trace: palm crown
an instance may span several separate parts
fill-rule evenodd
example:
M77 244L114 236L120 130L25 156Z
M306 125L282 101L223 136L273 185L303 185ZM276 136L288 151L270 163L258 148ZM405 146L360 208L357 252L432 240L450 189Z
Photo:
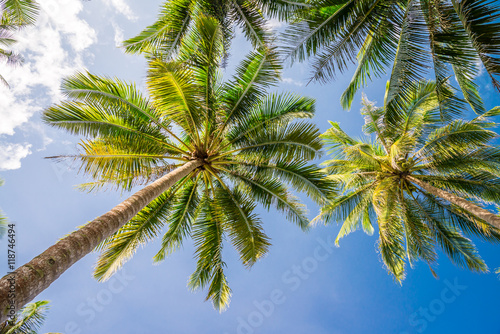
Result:
M265 90L279 80L279 68L274 51L263 48L250 54L239 66L233 80L222 83L219 66L224 47L222 27L212 18L202 17L183 41L175 62L157 58L149 62L148 87L152 100L145 99L133 86L119 81L87 74L80 74L66 80L62 89L72 100L50 108L43 117L49 124L92 138L82 142L83 153L74 157L82 162L82 168L98 181L83 186L92 189L107 184L124 189L160 177L166 172L195 160L201 161L201 165L151 203L127 224L100 246L103 252L96 266L95 275L98 279L106 279L132 255L138 246L159 235L164 225L168 225L161 247L154 260L159 261L179 247L189 235L193 238L196 249L197 266L188 283L193 289L209 285L208 296L219 310L227 305L230 293L223 270L222 247L225 234L229 238L246 266L250 266L267 252L270 243L262 228L262 222L254 211L257 202L268 208L273 206L302 228L309 224L304 207L288 190L287 182L296 190L305 192L321 203L329 189L329 182L322 179L320 169L306 162L317 157L321 146L318 129L306 119L314 115L314 100L290 94L266 94Z
M491 140L498 136L490 129L496 125L490 118L500 114L500 108L495 108L469 121L455 117L444 123L439 110L435 82L418 82L408 88L404 97L398 95L394 101L379 108L364 99L362 112L366 120L364 131L367 135L375 134L375 139L355 139L343 132L337 123L331 123L332 127L322 136L332 155L332 160L325 162L328 177L339 184L343 193L323 207L316 220L325 222L336 221L343 222L336 241L348 234L361 228L370 235L374 232L373 224L377 222L379 235L378 247L384 264L399 282L404 278L406 259L411 264L420 259L432 265L437 259L436 247L440 246L455 264L477 271L487 271L487 267L477 253L475 246L467 236L477 236L485 240L496 242L500 240L499 218L478 206L494 204L500 200L500 148L491 145Z
M124 46L127 52L160 52L164 55L174 55L181 43L182 39L191 26L192 22L196 22L196 18L200 16L211 16L219 22L224 40L225 49L226 53L229 48L229 43L234 33L235 27L239 27L254 47L259 48L271 41L271 35L266 26L266 21L264 14L271 17L286 18L297 9L304 6L303 1L263 0L233 0L229 1L209 0L172 0L165 2L157 21L143 31L139 35L124 42Z
M314 55L312 80L324 82L336 77L337 73L345 71L351 62L357 62L358 66L348 87L342 96L341 103L344 108L350 108L355 92L374 78L383 75L390 68L400 81L391 81L394 95L404 82L418 81L430 75L435 77L438 99L440 103L452 97L444 86L450 76L454 73L465 98L478 113L485 111L473 80L478 72L477 64L483 64L495 87L500 90L498 78L500 74L500 8L497 1L487 0L441 0L437 1L417 0L394 1L390 0L312 0L307 10L299 10L298 15L302 20L290 27L284 36L288 45L286 49L293 59L301 60Z

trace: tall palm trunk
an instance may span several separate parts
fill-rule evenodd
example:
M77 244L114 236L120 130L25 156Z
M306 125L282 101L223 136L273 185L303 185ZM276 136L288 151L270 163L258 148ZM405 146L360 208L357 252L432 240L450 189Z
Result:
M0 281L0 323L6 320L12 298L8 297L12 281L15 287L14 311L18 310L44 290L76 262L89 253L105 239L114 233L153 200L181 179L203 164L202 160L193 160L178 168L137 192L105 214L95 219L83 227L64 238L33 259L28 263L20 267L11 274L4 276ZM13 276L15 280L10 280Z
M500 230L500 217L464 199L453 194L433 186L414 177L410 176L406 176L406 179L422 188L432 195L442 198L451 203L456 205L465 210L472 213L475 216L485 221Z

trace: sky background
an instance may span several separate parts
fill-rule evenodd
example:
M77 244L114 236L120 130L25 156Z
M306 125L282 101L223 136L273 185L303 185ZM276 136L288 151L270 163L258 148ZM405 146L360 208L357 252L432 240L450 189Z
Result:
M387 274L376 251L376 238L359 231L343 239L339 248L331 246L339 229L338 225L319 226L305 234L279 214L258 209L273 244L268 255L248 271L240 264L236 252L227 244L224 254L228 267L226 271L233 294L229 309L221 314L215 311L210 302L204 302L206 291L190 292L186 286L188 277L195 270L194 247L190 241L160 265L152 265L152 258L159 248L157 241L140 250L109 282L99 283L90 276L97 254L90 254L72 267L36 299L51 300L51 310L41 332L84 333L218 333L222 334L281 333L349 334L364 333L499 333L500 280L496 274L475 274L454 266L442 252L436 269L439 279L433 277L425 263L416 263L401 287ZM0 64L0 71L12 86L10 90L0 86L0 176L6 180L0 190L0 208L17 226L17 265L22 265L77 227L107 211L127 196L112 191L90 194L79 192L74 186L87 180L71 162L56 163L43 157L75 153L79 138L48 127L40 122L40 111L61 99L59 88L62 78L84 68L95 74L114 76L144 85L145 63L139 56L125 55L116 45L125 38L132 37L154 21L161 1L101 0L40 0L42 12L36 26L20 33L17 47L27 60L23 66L12 68ZM327 120L337 121L349 135L359 136L364 122L359 112L359 93L350 112L342 110L339 103L340 96L350 79L350 72L328 85L307 85L308 67L304 64L296 64L286 70L278 90L294 92L317 99L315 122L323 132L328 128ZM233 43L230 62L226 74L242 59L251 46L238 34ZM498 246L475 241L481 254L491 269L499 267ZM478 78L482 95L489 107L500 105L500 95L492 90L486 76L481 74ZM364 91L370 100L382 102L386 78L381 78ZM5 239L0 242L0 274L7 272L7 248ZM318 208L302 195L312 218L316 216Z

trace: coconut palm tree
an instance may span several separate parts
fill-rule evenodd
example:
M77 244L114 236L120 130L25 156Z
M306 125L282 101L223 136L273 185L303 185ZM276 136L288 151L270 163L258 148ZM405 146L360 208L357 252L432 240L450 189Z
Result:
M0 0L0 61L4 61L12 65L16 65L22 63L22 58L15 52L5 49L11 47L16 41L13 36L15 32L24 27L35 23L39 8L38 4L34 1L30 0ZM8 86L8 84L1 74L0 77L0 82Z
M221 26L225 42L225 52L229 50L229 44L236 27L241 28L244 34L254 47L258 48L271 42L271 35L266 26L265 15L282 19L286 19L299 8L306 6L305 0L288 1L284 0L232 0L228 1L210 0L171 0L164 3L157 21L143 31L139 35L128 40L123 43L126 51L130 53L160 51L165 55L174 55L181 43L182 38L189 30L200 15L208 15L215 18Z
M397 95L393 101L379 108L364 98L362 113L365 117L364 133L375 138L355 139L343 131L337 123L331 122L332 127L323 134L325 145L332 155L332 159L325 162L328 178L337 182L343 194L322 207L320 215L314 220L325 222L343 222L336 241L357 229L362 229L369 234L374 233L374 224L378 225L378 247L383 261L389 272L400 282L404 278L406 259L411 264L420 259L432 265L437 259L436 248L440 247L456 265L480 272L487 272L487 266L479 256L473 243L468 237L474 236L492 242L500 242L500 217L487 210L489 205L500 203L500 148L492 144L492 140L499 136L491 129L497 125L491 117L500 115L499 106L471 120L466 121L457 117L442 121L436 89L436 83L422 81L407 87L404 95Z
M13 320L10 320L0 324L0 334L37 334L39 329L43 324L46 318L46 314L49 309L49 301L40 301L28 304L18 312ZM59 334L57 333L46 333L49 334Z
M313 0L309 3L312 9L302 10L297 14L303 20L292 25L284 35L287 42L286 52L294 59L303 60L313 56L311 80L326 82L335 78L349 67L350 63L357 62L358 66L348 87L342 96L341 103L344 108L349 109L356 92L374 78L385 74L389 69L398 76L401 81L390 83L392 95L388 97L389 102L401 90L405 82L418 81L431 76L435 77L438 98L441 102L454 97L448 95L445 86L449 77L454 75L465 98L479 114L485 111L474 80L479 71L477 64L481 64L489 75L494 86L500 91L500 2L492 0Z
M195 242L197 265L188 285L194 289L208 286L208 295L217 309L223 309L228 303L230 291L223 271L225 264L222 258L223 239L227 236L239 254L245 266L250 266L267 253L270 242L262 229L262 220L253 212L258 202L268 209L273 207L285 214L288 219L304 229L308 226L305 208L288 189L303 191L320 203L329 191L329 183L324 181L319 168L307 162L317 157L322 146L317 127L306 120L314 115L314 103L312 99L290 94L266 94L266 89L278 82L280 70L275 51L264 48L251 53L238 67L232 80L222 83L219 65L223 52L223 30L216 20L204 17L183 41L176 60L166 62L161 58L150 60L147 84L151 99L146 98L133 85L118 80L82 73L64 80L63 91L71 99L51 107L43 114L44 121L51 125L89 138L81 142L82 152L72 157L81 163L82 169L97 181L83 187L96 190L104 185L127 190L134 186L154 181L112 210L63 239L17 271L18 298L20 306L47 287L74 263L101 244L103 253L97 264L95 275L99 280L107 279L134 253L138 246L156 237L165 229L160 250L154 259L159 262L191 236ZM0 282L0 299L2 303L7 284L3 278Z

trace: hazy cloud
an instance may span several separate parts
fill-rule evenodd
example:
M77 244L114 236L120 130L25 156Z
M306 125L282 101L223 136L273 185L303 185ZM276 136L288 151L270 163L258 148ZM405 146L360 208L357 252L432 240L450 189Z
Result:
M303 83L297 80L287 77L286 77L282 79L283 84L284 83L289 84L301 87L303 86Z
M116 48L121 46L124 39L124 33L123 29L115 22L113 21L111 22L114 30L114 40Z
M107 5L112 7L116 9L119 13L125 16L128 20L133 21L137 20L137 17L132 10L125 0L104 0L104 1Z

